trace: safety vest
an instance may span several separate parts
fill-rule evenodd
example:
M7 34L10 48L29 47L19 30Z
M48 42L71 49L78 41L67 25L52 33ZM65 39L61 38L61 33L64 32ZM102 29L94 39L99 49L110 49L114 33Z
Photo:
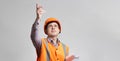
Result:
M42 41L41 49L39 50L41 50L39 54L39 57L37 57L37 61L65 61L65 58L68 53L69 49L68 46L67 46L60 42L57 48L52 44L49 42L48 42L46 38L42 38L41 42Z

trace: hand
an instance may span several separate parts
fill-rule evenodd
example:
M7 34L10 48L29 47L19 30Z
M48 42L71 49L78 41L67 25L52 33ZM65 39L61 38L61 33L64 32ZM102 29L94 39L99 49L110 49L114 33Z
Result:
M71 61L75 59L75 56L73 55L69 55L71 56L66 56L66 61Z
M37 18L35 19L40 19L43 13L45 13L45 10L43 10L42 6L41 6L37 4L36 5L36 12Z

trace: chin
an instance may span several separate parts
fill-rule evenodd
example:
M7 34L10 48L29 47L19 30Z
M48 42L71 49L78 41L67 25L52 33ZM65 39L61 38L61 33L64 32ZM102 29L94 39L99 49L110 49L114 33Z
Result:
M57 36L59 34L51 34L51 36Z
M58 34L51 34L51 36L58 36Z

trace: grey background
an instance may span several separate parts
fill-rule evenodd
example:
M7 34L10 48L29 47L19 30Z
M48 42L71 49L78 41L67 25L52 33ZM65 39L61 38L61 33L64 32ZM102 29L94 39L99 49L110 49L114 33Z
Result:
M31 41L30 37L31 27L34 21L36 16L35 11L36 2L39 2L47 12L43 15L41 23L41 27L43 27L44 21L45 19L49 17L53 17L57 18L61 21L62 25L62 32L59 37L65 44L69 45L70 49L70 54L72 54L80 56L79 61L120 61L120 0L40 0L0 0L0 61L35 61L36 59L36 52L34 47ZM43 28L41 28L41 36L46 37L46 36L43 32Z

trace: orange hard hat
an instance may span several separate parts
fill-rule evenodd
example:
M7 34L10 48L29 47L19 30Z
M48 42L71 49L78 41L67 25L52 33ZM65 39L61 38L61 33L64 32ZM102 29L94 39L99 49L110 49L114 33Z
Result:
M47 33L47 31L46 31L48 24L52 22L56 22L58 24L60 31L61 34L61 25L58 19L51 17L49 18L47 18L44 25L44 31L46 35Z

